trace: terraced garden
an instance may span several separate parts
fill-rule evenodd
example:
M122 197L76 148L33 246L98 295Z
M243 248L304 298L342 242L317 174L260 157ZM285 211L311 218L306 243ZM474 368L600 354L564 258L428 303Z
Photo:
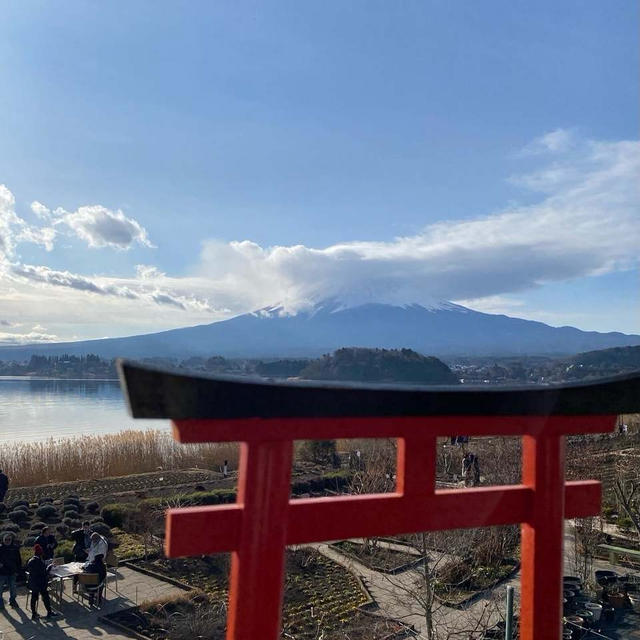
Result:
M82 527L82 522L86 520L90 522L91 528L107 538L111 548L116 549L116 553L123 559L140 556L144 551L140 536L133 533L127 533L118 529L113 529L106 523L101 515L101 506L97 501L80 498L76 495L70 494L61 499L55 499L51 496L42 496L37 503L19 499L5 503L0 503L0 540L5 533L10 533L21 547L21 554L25 563L33 554L33 547L36 538L45 526L49 527L50 531L56 538L58 545L55 550L55 555L69 561L73 560L73 542L70 537L71 530Z
M358 608L372 602L360 581L345 569L311 548L288 551L283 614L283 630L296 638L313 637L320 622L323 629L338 631L351 625ZM206 594L212 606L223 606L227 602L229 556L224 554L199 558L169 559L163 557L147 560L138 560L133 564L137 567L188 585ZM380 619L371 619L367 617L367 621L378 623Z

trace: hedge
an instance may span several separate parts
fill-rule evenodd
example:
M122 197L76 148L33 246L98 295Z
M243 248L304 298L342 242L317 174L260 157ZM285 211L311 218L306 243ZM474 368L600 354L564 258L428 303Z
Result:
M101 514L104 521L108 526L122 528L124 522L137 512L135 505L127 503L114 503L105 505L102 509Z

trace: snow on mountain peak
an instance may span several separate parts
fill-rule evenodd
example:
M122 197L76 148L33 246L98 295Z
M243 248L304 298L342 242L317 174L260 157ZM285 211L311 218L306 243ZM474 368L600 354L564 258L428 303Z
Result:
M467 308L448 301L430 298L418 301L404 302L397 300L379 300L366 296L335 296L315 302L309 301L292 305L286 302L282 302L254 311L251 315L263 318L272 318L294 316L301 314L305 314L311 317L319 313L335 313L371 304L376 304L404 309L419 308L429 311L455 311L464 313L469 312Z

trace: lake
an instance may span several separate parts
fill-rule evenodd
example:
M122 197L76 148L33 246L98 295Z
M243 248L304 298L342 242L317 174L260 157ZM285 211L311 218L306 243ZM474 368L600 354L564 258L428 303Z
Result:
M79 435L112 433L128 429L169 428L169 422L164 420L135 420L128 415L118 381L104 380L72 380L14 377L0 377L0 442L21 441L34 441Z

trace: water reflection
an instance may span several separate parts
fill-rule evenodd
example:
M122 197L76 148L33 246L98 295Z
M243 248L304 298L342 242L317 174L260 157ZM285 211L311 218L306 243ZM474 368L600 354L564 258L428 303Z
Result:
M169 424L165 421L143 420L134 420L128 416L118 381L98 380L77 380L10 378L0 378L0 442L20 440L45 440L51 437L64 437L76 435L117 432L126 429L164 428Z

